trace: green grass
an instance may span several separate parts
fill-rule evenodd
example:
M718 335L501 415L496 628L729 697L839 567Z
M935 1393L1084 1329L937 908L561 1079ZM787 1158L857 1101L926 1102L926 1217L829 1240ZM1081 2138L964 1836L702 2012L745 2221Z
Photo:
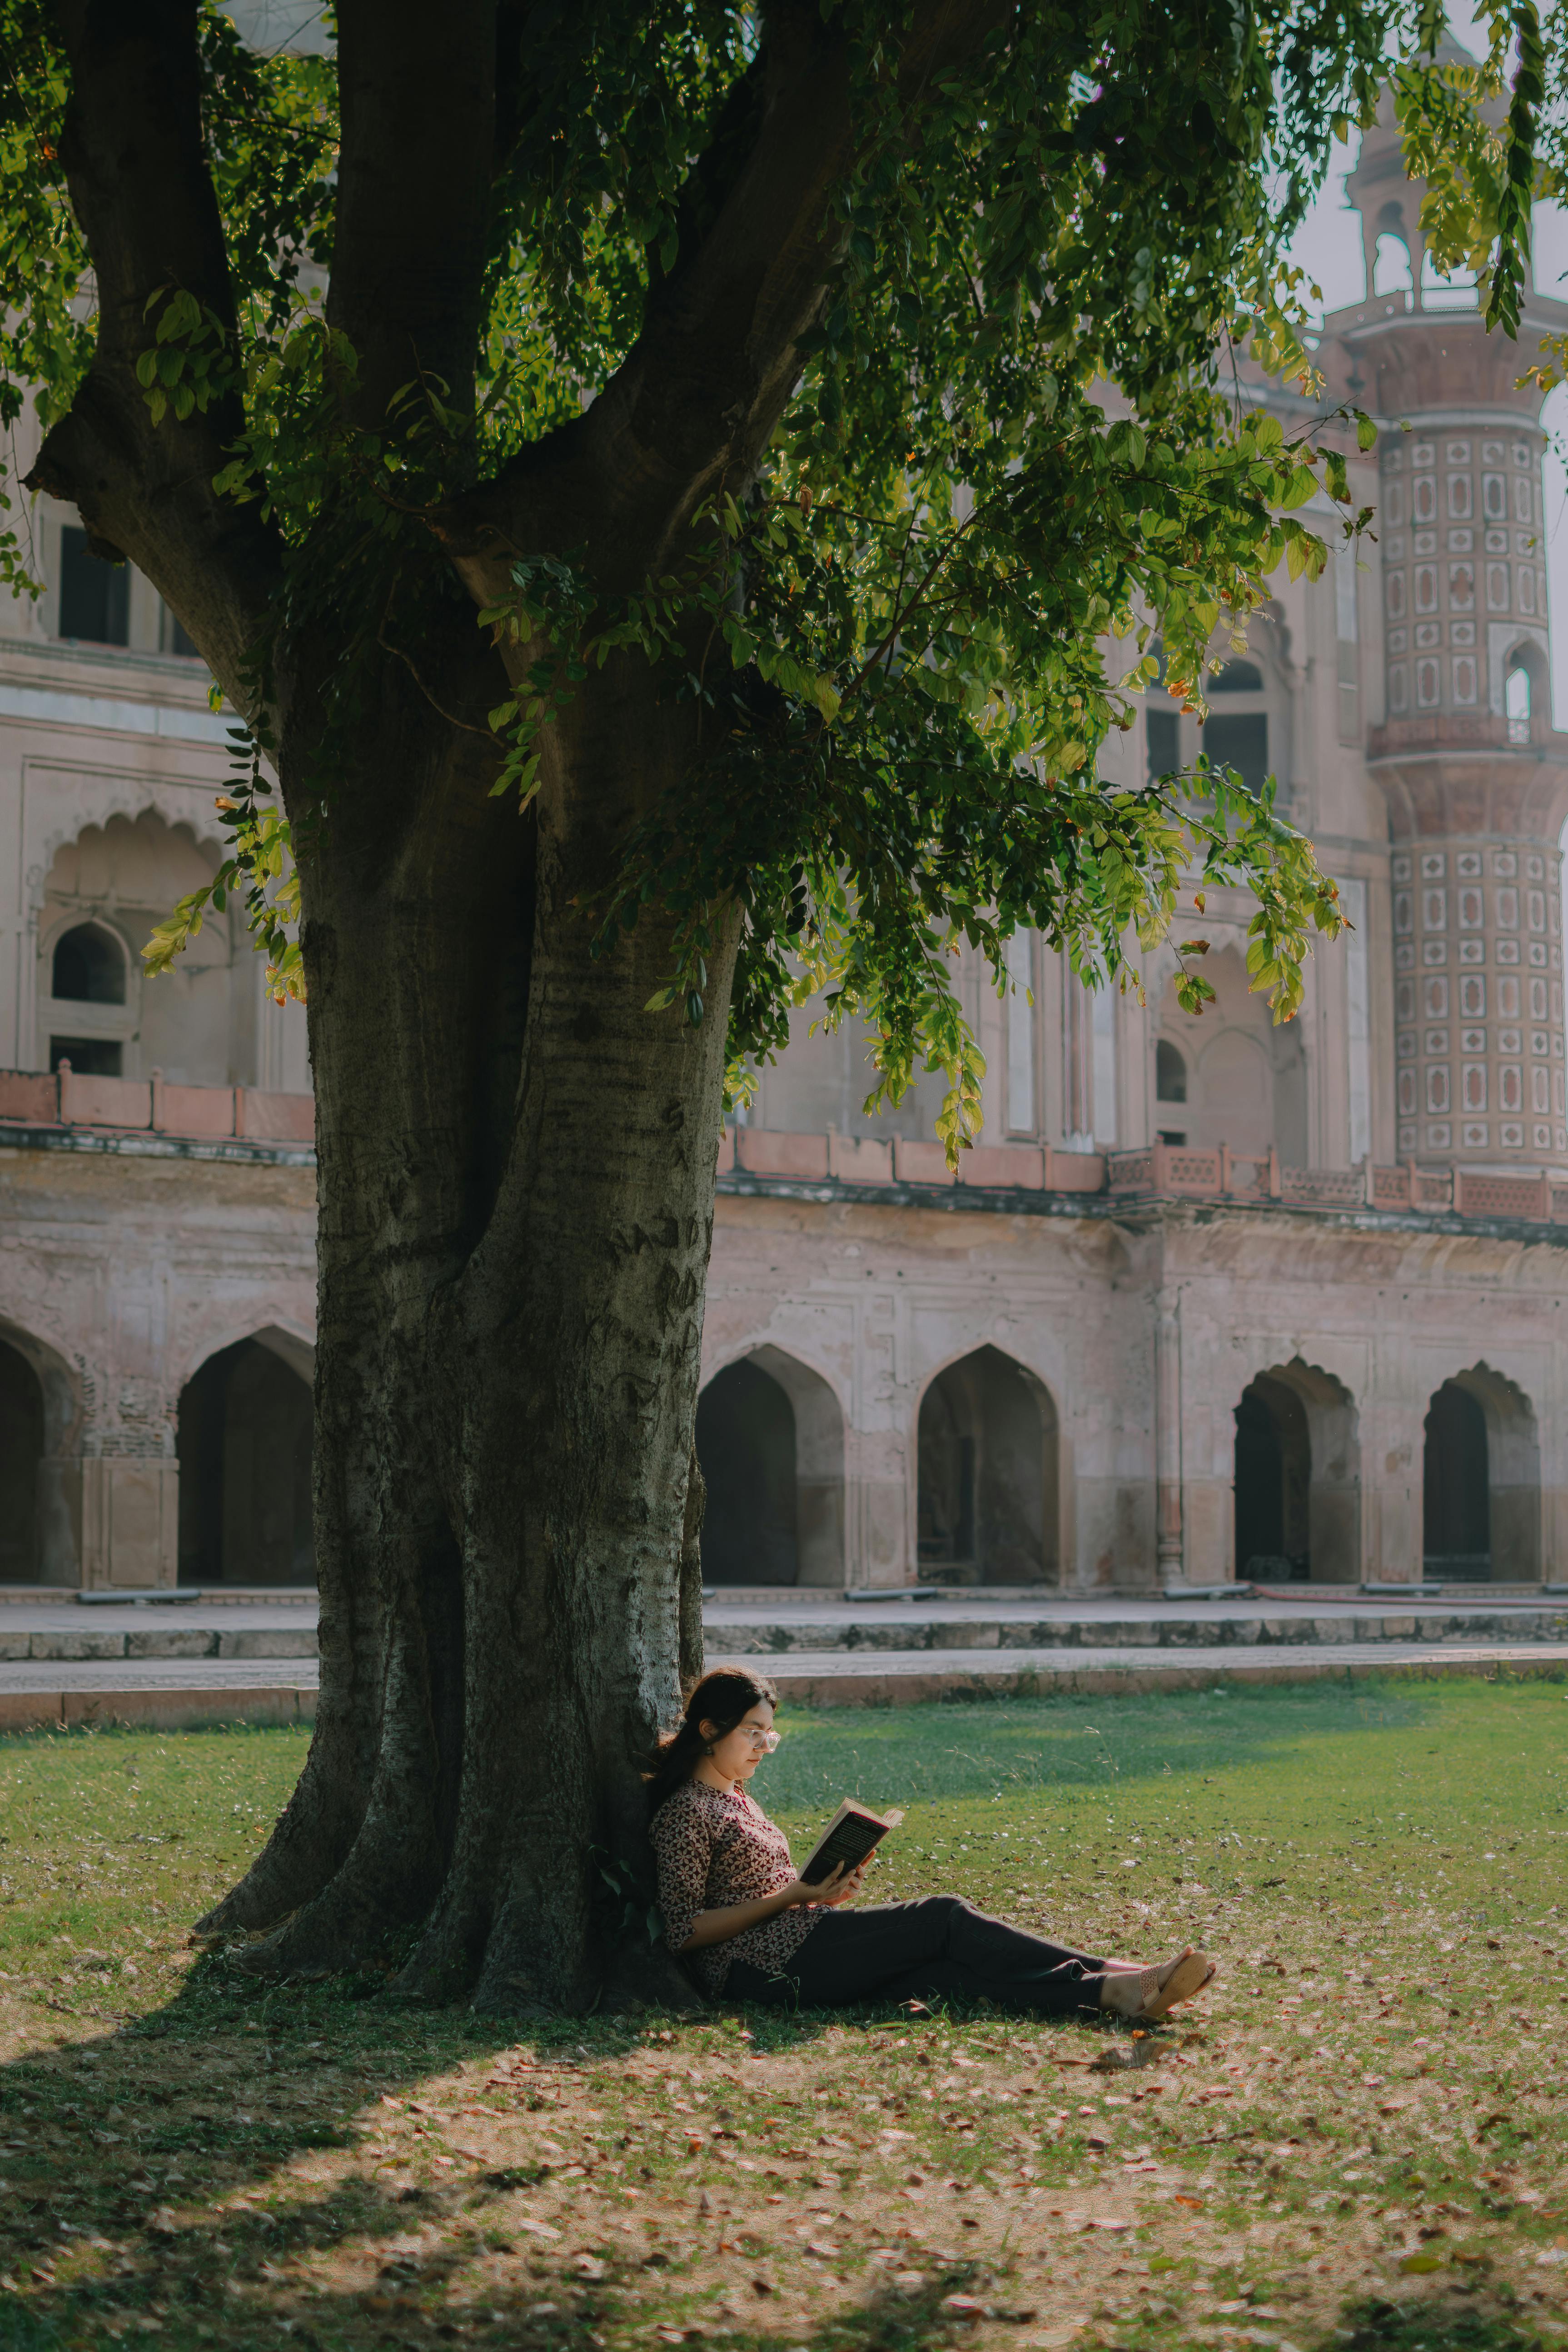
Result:
M30 1736L0 1746L0 2352L99 2352L112 2342L362 2348L458 2340L614 2351L703 2336L745 2352L925 2352L946 2341L1166 2352L1249 2344L1324 2352L1521 2352L1568 2339L1568 2143L1554 2063L1568 1993L1561 1853L1568 1831L1568 1694L1537 1682L1363 1685L796 1715L752 1787L801 1845L846 1791L910 1809L876 1874L884 1899L945 1887L1089 1948L1152 1954L1202 1939L1224 1962L1222 1984L1157 2043L1154 2065L1107 2075L1089 2063L1127 2036L994 2017L587 2019L525 2032L388 2003L376 1981L269 1989L186 1946L188 1924L235 1876L287 1797L305 1752L299 1733Z

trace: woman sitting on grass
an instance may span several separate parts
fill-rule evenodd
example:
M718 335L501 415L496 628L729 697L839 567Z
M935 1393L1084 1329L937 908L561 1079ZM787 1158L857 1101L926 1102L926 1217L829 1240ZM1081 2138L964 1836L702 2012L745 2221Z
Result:
M752 1801L745 1785L780 1737L773 1727L777 1695L768 1681L742 1670L720 1670L706 1675L692 1693L679 1729L661 1741L649 1779L660 1903L669 1948L689 1960L707 1996L769 2005L823 2009L868 2002L984 1997L1000 2009L1046 2017L1109 2011L1129 2021L1152 2021L1206 1985L1215 1971L1208 1958L1189 1949L1159 1968L1090 1958L1006 1924L951 1894L846 1911L863 1886L868 1864L809 1885L795 1875L787 1840Z

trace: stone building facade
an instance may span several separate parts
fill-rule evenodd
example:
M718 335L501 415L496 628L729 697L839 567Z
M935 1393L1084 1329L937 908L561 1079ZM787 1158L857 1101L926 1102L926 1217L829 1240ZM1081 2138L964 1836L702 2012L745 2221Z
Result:
M1087 993L1035 937L1015 940L1006 994L969 968L962 980L988 1062L984 1132L955 1181L932 1140L937 1080L873 1119L863 1035L798 1033L721 1147L698 1440L710 1489L704 1562L714 1582L830 1587L940 1582L1097 1591L1222 1587L1238 1575L1349 1584L1568 1582L1568 1117L1564 1098L1562 833L1568 808L1568 739L1551 728L1538 404L1516 387L1521 352L1486 337L1471 299L1432 278L1387 126L1368 135L1350 191L1362 214L1369 294L1325 320L1318 354L1331 396L1371 408L1384 426L1376 453L1348 452L1355 499L1378 506L1378 538L1278 594L1214 687L1204 728L1158 690L1114 753L1126 774L1163 772L1203 750L1279 793L1338 881L1354 929L1314 958L1301 1015L1280 1028L1246 985L1247 898L1210 890L1203 919L1216 1003L1196 1020L1178 1009L1169 953L1148 958L1142 993ZM145 582L94 563L68 510L32 509L47 594L0 615L0 1580L71 1585L308 1582L313 1151L302 1017L269 1004L244 936L216 919L173 978L143 982L138 950L170 904L213 871L223 740L200 668ZM1297 394L1254 383L1289 427L1317 428Z

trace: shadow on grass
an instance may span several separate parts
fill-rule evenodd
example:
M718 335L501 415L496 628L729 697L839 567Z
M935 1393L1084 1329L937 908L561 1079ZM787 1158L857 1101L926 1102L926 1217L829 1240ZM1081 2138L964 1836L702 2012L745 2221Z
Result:
M408 2098L431 2075L495 2057L516 2043L520 2022L402 2007L379 1997L374 1980L260 1985L213 1954L163 2009L94 2039L33 2052L0 2070L0 2352L100 2352L116 2341L191 2348L299 2342L322 2350L456 2338L600 2345L630 2333L638 2345L698 2334L713 2289L684 2275L701 2252L669 2240L718 2227L697 2222L690 2176L676 2157L629 2129L621 2146L626 2171L663 2222L665 2243L630 2249L602 2211L573 2218L557 2243L531 2234L515 2200L550 2175L552 2165L453 2168L447 2183L353 2177L335 2184L278 2176L311 2151L359 2149L382 2097ZM945 2034L949 2019L910 2020L885 2011L796 2016L729 2009L700 2017L531 2021L521 2030L547 2073L524 2105L540 2109L586 2064L660 2054L662 2035L731 2063L798 2051L834 2027ZM809 2338L768 2328L769 2282L760 2269L749 2294L757 2306L721 2329L738 2347L836 2346L850 2352L910 2352L944 2339L965 2315L940 2310L979 2274L954 2256L908 2294L884 2291ZM345 2253L392 2239L369 2285L303 2292L273 2267L300 2255ZM486 2250L524 2258L502 2285L458 2276ZM464 2130L454 2123L416 2158L404 2148L395 2169L405 2176ZM429 2224L444 2232L441 2243L419 2243Z
M1447 2294L1399 2305L1378 2297L1347 2305L1331 2339L1339 2352L1539 2352L1549 2340L1526 2316L1504 2308L1484 2305L1478 2297L1461 2300Z

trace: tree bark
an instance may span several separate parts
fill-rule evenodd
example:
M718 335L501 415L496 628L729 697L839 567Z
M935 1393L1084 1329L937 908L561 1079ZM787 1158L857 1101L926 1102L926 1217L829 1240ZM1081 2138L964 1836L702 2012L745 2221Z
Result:
M437 1998L472 1987L484 2006L580 2005L591 1996L618 1937L605 1873L646 1919L650 1867L639 1775L654 1726L677 1713L694 1628L681 1604L700 1521L693 1433L733 940L712 956L702 1025L644 1008L672 970L672 923L656 917L595 960L592 905L626 820L697 755L691 707L664 702L645 660L612 661L554 729L535 814L489 796L496 753L395 680L367 763L396 748L400 781L374 829L331 815L306 853L304 948L320 1137L320 1302L316 1503L323 1661L318 1728L304 1777L266 1851L203 1928L272 1929L250 1965L290 1972L331 1970L385 1955L393 1930L420 1925L398 1983ZM431 688L458 708L478 648L452 645Z
M704 1672L702 1611L702 1572L700 1538L706 1507L706 1486L694 1445L689 1465L679 1597L679 1680L682 1703L687 1702Z

